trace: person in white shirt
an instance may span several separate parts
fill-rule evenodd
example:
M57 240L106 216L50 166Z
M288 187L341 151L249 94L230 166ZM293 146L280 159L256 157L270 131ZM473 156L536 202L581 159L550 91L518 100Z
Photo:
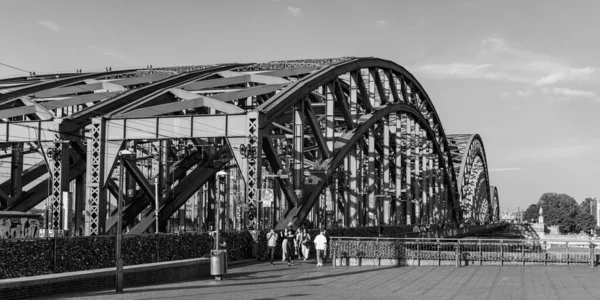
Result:
M320 234L315 237L314 242L317 254L317 267L319 267L323 266L323 261L324 254L327 248L327 240L325 236L325 229L321 229Z
M268 234L267 232L267 241L270 259L270 265L273 266L274 254L277 243L278 235L275 231L273 227Z

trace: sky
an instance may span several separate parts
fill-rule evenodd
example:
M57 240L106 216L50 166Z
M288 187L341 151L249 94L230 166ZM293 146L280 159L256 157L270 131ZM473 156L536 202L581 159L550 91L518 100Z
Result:
M209 1L48 1L4 0L0 12L0 62L28 71L49 72L82 70L87 71L132 67L210 64L232 62L263 62L273 60L351 56L371 56L393 61L403 66L416 76L432 100L447 133L479 133L484 141L491 183L499 188L501 210L524 208L538 201L544 192L566 193L580 202L587 197L600 197L600 84L600 40L596 31L600 26L600 1L516 1L352 1L271 0ZM28 74L0 65L0 78Z

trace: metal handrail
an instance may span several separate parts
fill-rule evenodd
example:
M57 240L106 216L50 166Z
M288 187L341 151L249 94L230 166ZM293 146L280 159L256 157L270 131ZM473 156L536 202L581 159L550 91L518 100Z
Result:
M591 243L596 244L600 244L600 240L585 240L581 239L573 240L568 240L534 239L476 239L468 238L470 239L460 238L437 238L417 237L413 238L391 237L346 237L330 236L329 240L352 240L361 241L380 240L389 241L393 240L406 241L421 241L444 242L476 243L481 242L485 242L502 243L506 244L511 243L543 243L545 242L549 244L587 244Z

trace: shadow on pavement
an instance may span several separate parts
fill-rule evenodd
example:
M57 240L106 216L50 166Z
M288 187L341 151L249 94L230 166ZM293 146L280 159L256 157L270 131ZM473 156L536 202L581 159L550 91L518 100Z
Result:
M367 269L362 268L347 272L351 267L339 267L343 271L330 274L323 274L319 276L298 277L294 276L281 280L276 280L276 278L281 278L283 275L261 276L249 276L253 274L269 272L292 271L299 269L293 267L273 268L273 269L234 273L227 274L224 281L213 281L209 278L197 280L198 285L165 287L160 288L149 286L126 287L123 295L152 292L156 292L177 290L181 291L186 290L193 290L211 288L217 288L241 286L251 286L259 283L264 284L293 283L319 280L329 278L359 274L366 274L376 272L381 272L388 269L398 268L396 265L389 267L375 267ZM89 297L116 296L114 290L108 291L93 291L69 295L57 295L51 298L71 299L83 297ZM246 279L252 282L236 283L227 283L227 279L241 280ZM179 281L181 282L166 283L163 285L185 283L194 284L195 281ZM293 294L288 297L293 297L306 296L300 294ZM301 272L299 273L289 273L284 275L304 274L308 272ZM319 284L309 284L304 286L322 286ZM240 290L233 290L230 292L244 292ZM221 290L219 293L227 292ZM195 295L185 295L189 297ZM323 271L328 269L319 269ZM275 288L281 288L280 285ZM149 300L154 298L145 298ZM213 293L201 294L206 295ZM160 297L155 299L162 299Z

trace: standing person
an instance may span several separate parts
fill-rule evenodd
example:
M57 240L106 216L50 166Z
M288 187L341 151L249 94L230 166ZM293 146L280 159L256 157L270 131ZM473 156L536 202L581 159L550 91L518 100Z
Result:
M282 247L282 263L284 260L285 262L288 255L292 255L289 253L288 252L288 241L287 237L288 233L288 228L286 227L282 233L281 231L281 237L283 238Z
M301 234L300 243L302 251L303 260L306 261L307 261L309 257L310 245L310 235L308 234L306 229L304 229Z
M323 259L325 252L327 248L327 240L325 236L325 229L321 229L320 234L316 236L314 242L317 254L317 267L319 267L323 266Z
M299 228L295 237L295 247L297 255L298 253L298 258L299 260L303 258L303 253L301 247L302 243L303 231L306 229Z
M269 252L270 258L270 265L273 266L274 254L277 243L278 235L275 231L273 227L272 227L269 233L267 233L267 244Z
M288 266L293 265L294 265L293 257L294 253L295 243L295 235L294 231L291 226L287 231L287 235L285 237L287 240L287 245L288 257L287 255Z

